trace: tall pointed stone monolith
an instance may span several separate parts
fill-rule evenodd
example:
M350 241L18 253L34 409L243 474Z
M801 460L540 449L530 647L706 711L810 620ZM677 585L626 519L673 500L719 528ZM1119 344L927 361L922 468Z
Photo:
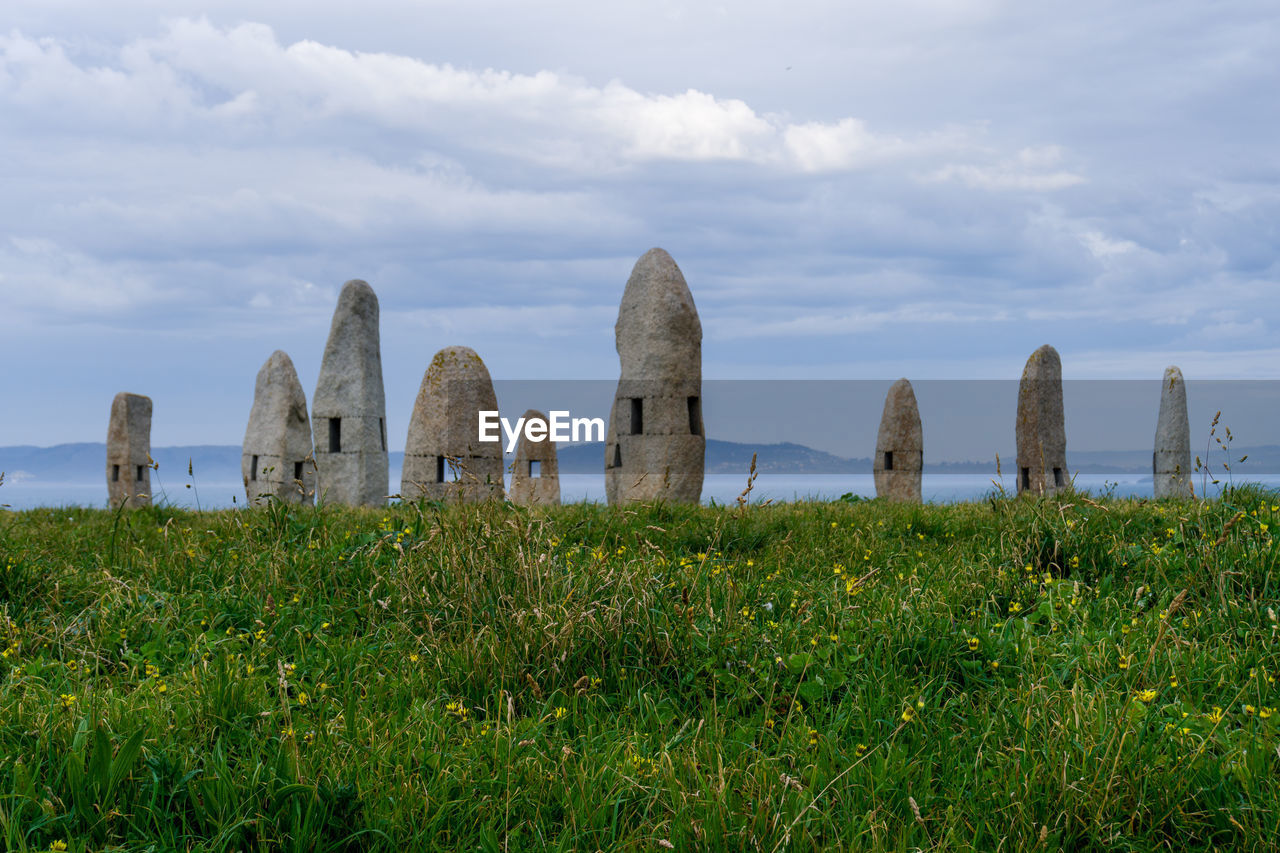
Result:
M476 352L466 346L450 346L435 354L425 374L413 410L406 443L400 496L410 500L421 498L469 502L504 496L502 441L479 441L479 412L497 412L498 404L489 372Z
M903 378L895 382L887 394L878 434L873 470L877 496L895 502L921 502L923 455L922 429L917 402L910 382Z
M242 475L249 505L264 504L274 499L293 504L311 504L314 500L316 477L315 461L312 454L312 434L305 396L292 361L285 352L278 350L271 355L257 374L254 398L242 447Z
M150 433L152 414L152 400L146 396L122 392L113 399L108 426L106 472L110 505L115 509L123 504L127 508L143 507L151 503L150 473L152 462L150 454Z
M1184 380L1179 367L1169 366L1164 374L1153 456L1153 479L1154 497L1187 499L1193 497L1191 474L1190 431Z
M317 495L326 502L353 505L383 505L388 493L388 461L385 418L385 398L380 357L379 308L373 289L361 279L344 284L335 310L312 403L312 424L317 475Z
M549 436L549 422L547 416L536 410L530 409L523 415L524 424L538 422L542 424L534 434L542 433L548 437L538 441L530 441L527 427L522 431L516 448L510 490L511 502L521 505L560 505L560 488L558 474L558 460L556 446Z
M1018 479L1018 494L1051 495L1069 488L1070 480L1066 465L1066 449L1061 362L1058 353L1052 346L1043 345L1029 357L1020 380L1016 428Z
M625 287L615 328L621 375L611 413L605 453L606 493L609 504L659 500L696 504L700 500L704 471L705 440L701 404L701 326L691 293L679 268L667 252L654 247L638 260Z

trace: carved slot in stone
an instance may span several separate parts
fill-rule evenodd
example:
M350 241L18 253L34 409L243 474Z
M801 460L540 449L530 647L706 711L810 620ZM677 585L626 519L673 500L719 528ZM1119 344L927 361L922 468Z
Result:
M387 449L387 444L385 424L385 419L379 417L379 426L381 442L381 449L386 452Z
M144 470L145 466L139 464L136 468L136 480L141 482L144 478Z
M531 478L540 478L541 474L541 460L529 460L528 476Z
M257 476L258 471L259 455L252 455L251 462L250 481L257 481L258 477Z
M893 451L886 451L884 454L884 470L889 471L893 470Z
M329 453L338 453L341 449L341 417L331 417L329 420Z
M1021 467L1021 489L1030 489L1030 471L1029 467Z
M702 435L702 421L700 409L700 397L692 396L687 398L690 435Z
M1060 489L1065 486L1065 481L1063 469L1056 467L1053 470L1055 486Z
M436 456L436 483L445 483L445 471L446 461L443 456Z
M615 445L614 451L613 468L619 468L622 466L622 461L620 445Z
M118 482L119 478L120 466L117 464L112 466L112 482Z
M299 481L303 480L303 461L298 461L294 463L294 480Z
M643 402L642 398L631 398L630 402L631 416L631 435L639 435L643 434Z

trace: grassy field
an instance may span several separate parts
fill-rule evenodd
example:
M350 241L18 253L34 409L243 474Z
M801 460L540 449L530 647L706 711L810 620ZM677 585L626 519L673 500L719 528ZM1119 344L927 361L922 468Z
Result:
M217 512L41 510L0 515L0 835L8 849L249 850L709 850L1276 849L1280 835L1280 579L1272 527L1280 522L1280 496L1242 487L1211 503L1137 503L1084 497L901 508L875 501L738 508L574 506L536 512L507 505Z

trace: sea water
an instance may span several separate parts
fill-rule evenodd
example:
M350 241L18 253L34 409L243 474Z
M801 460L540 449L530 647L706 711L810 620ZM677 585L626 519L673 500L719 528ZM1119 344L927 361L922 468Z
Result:
M873 475L869 474L759 474L746 498L752 505L807 500L830 501L844 497L873 498L875 494ZM0 506L13 510L72 506L107 508L106 483L52 483L26 479L0 484ZM190 509L228 509L246 505L242 482L182 482L172 485L153 482L155 503ZM925 502L948 503L984 500L1002 490L1011 496L1017 490L1011 476L1002 481L990 474L923 474L922 492ZM1118 498L1152 498L1152 477L1134 474L1078 474L1074 479L1075 487L1096 496L1107 495ZM561 494L563 503L606 502L604 474L560 474ZM713 474L705 476L702 497L703 504L734 505L746 486L745 475ZM1216 485L1196 479L1193 484L1197 495L1219 496L1226 480ZM1280 475L1254 475L1249 481L1280 490ZM392 471L391 484L399 483L399 471Z

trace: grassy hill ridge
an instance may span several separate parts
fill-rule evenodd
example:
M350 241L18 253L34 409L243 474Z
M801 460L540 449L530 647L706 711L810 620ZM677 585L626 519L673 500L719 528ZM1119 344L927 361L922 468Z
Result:
M1212 503L1128 502L1080 497L917 507L862 501L737 508L578 505L535 511L502 504L187 512L159 506L123 514L81 509L0 514L0 834L7 849L366 850L442 849L1045 850L1273 849L1280 804L1280 649L1278 548L1280 496L1241 488Z

